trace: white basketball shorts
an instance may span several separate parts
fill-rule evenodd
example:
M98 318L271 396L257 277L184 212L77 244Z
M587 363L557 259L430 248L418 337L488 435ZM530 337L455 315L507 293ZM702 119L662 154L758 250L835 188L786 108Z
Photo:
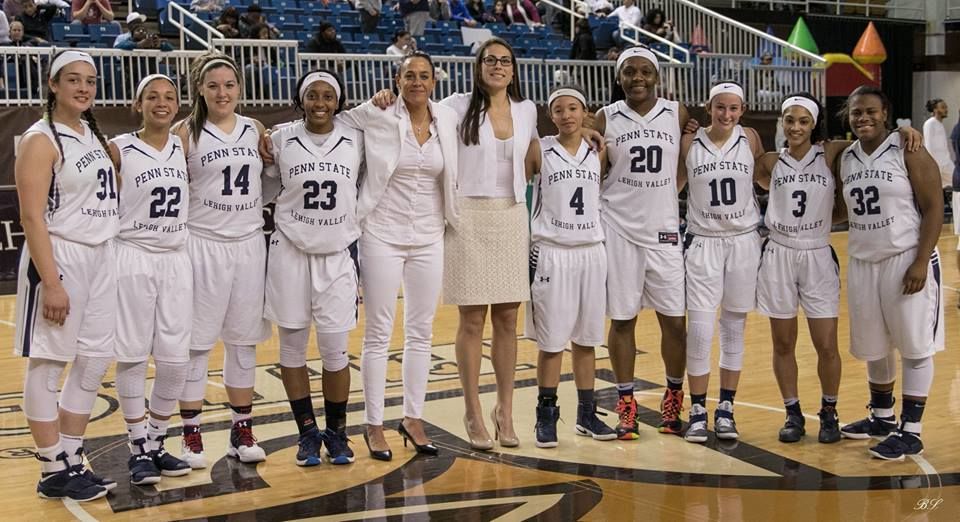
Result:
M607 315L613 320L629 320L636 316L641 309L651 308L666 316L682 317L685 312L683 254L680 249L656 250L642 247L631 242L619 235L617 231L604 223L606 252L607 256Z
M837 318L839 313L840 288L839 269L839 262L831 246L806 250L787 247L767 238L764 242L757 283L757 307L762 314L775 319L789 319L797 316L798 308L802 307L807 318Z
M532 246L530 256L531 294L535 332L539 349L554 353L563 351L570 341L585 347L599 346L603 343L605 322L604 306L606 289L605 285L607 265L606 254L603 244L567 248L538 243Z
M761 239L758 233L752 232L730 237L708 237L687 235L684 256L686 275L686 297L688 310L708 312L715 311L718 307L733 312L748 312L755 309L757 277L761 251Z

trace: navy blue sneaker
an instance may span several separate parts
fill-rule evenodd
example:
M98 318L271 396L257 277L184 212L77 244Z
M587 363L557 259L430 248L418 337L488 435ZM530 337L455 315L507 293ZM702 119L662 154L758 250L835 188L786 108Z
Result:
M300 435L298 445L298 450L296 456L296 465L304 467L319 466L322 462L320 455L320 449L322 445L322 437L315 425L306 432Z
M148 453L132 454L128 461L128 467L130 474L130 480L133 485L151 485L159 483L161 479L161 472L154 463L152 456Z
M79 502L85 502L101 498L108 493L106 489L89 481L71 468L59 472L49 473L43 473L37 487L37 493L40 498L51 499L69 498Z
M919 436L913 433L898 431L891 434L881 442L868 450L873 457L890 461L903 461L906 455L919 455L923 453L924 448L921 440Z
M818 437L818 442L823 443L833 443L839 441L841 438L838 415L836 409L831 406L826 406L820 410L818 414L820 421L820 427Z
M599 419L596 415L607 415L604 413L598 412L596 406L596 402L588 404L582 403L578 403L577 416L577 422L575 426L575 431L578 435L591 437L595 440L599 440L604 441L617 439L617 432Z
M326 453L331 462L336 465L343 465L353 463L355 459L353 451L349 447L349 440L346 435L345 430L340 430L334 431L327 427L321 435L324 445L326 448Z
M897 425L895 416L881 417L874 416L875 409L872 405L868 405L868 417L844 426L840 429L842 437L853 439L868 439L872 437L883 438L897 430Z
M540 448L553 448L558 446L557 425L560 410L558 406L548 406L538 405L536 408L536 423L535 428L536 442L536 446Z
M117 486L117 482L115 480L105 477L101 477L93 473L93 471L85 467L83 463L83 456L84 452L83 447L79 447L76 454L80 457L80 464L74 465L71 469L76 472L82 474L85 479L95 484L105 488L108 492L112 490Z

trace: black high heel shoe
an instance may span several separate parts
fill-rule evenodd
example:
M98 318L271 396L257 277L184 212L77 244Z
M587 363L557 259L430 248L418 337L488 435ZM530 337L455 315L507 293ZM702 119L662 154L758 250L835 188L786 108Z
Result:
M429 455L438 455L439 450L431 441L424 444L418 444L405 427L402 421L401 421L398 426L397 430L403 439L404 447L407 447L408 438L415 448L417 453Z
M373 450L370 445L369 437L365 429L363 433L363 438L366 444L371 457L377 460L386 461L392 461L392 452L390 449L384 450Z

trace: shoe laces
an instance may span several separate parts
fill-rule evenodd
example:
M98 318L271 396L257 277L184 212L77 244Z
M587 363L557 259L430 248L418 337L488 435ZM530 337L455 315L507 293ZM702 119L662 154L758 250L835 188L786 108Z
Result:
M664 421L671 422L676 421L683 410L682 403L683 392L680 390L673 390L667 389L662 402L662 417Z
M256 445L257 439L254 437L251 424L247 421L238 421L233 427L233 432L239 445L250 447Z
M326 430L326 431L322 436L323 440L326 445L329 452L330 453L335 456L344 453L347 448L350 441L345 432L339 431Z
M199 454L203 452L203 446L202 437L198 429L197 431L192 432L184 434L183 439L184 443L189 449L193 453Z
M632 428L636 422L636 418L637 412L636 403L632 398L628 403L625 399L620 399L615 410L619 417L620 424L624 427Z

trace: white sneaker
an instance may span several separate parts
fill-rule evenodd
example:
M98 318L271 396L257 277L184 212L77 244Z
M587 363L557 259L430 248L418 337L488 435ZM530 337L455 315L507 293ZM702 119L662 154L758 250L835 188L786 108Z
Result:
M739 435L733 415L733 404L729 401L721 401L715 412L715 432L718 439L738 439ZM721 416L719 412L723 412L726 414Z
M688 429L684 434L684 438L687 442L696 443L702 443L706 442L708 438L707 421L707 412L705 408L699 404L692 404L690 411L690 421Z
M180 459L190 465L190 469L203 469L207 467L207 462L204 456L202 440L199 430L193 433L184 434L181 446L181 454Z
M235 422L230 434L227 451L228 456L237 458L244 463L255 463L265 461L266 459L265 451L257 444L252 432L252 425L249 419Z

